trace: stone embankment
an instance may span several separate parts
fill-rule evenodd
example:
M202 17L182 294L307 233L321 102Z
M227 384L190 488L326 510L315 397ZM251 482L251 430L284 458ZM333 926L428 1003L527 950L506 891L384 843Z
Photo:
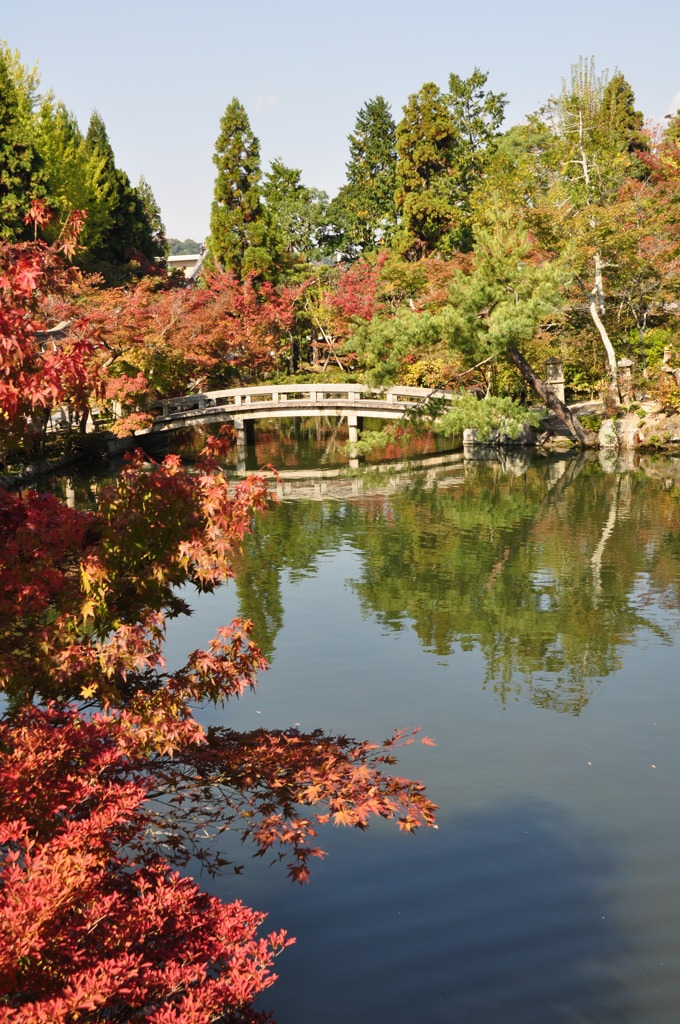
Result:
M602 402L594 401L570 405L571 410L577 414L585 427L592 431L593 448L605 450L655 450L680 446L680 411L672 413L664 410L660 403L648 401L623 408L614 416L607 416ZM518 437L512 438L495 432L487 440L480 440L475 429L465 430L463 436L464 448L523 447L538 447L550 449L565 449L574 446L574 439L566 426L554 416L545 416L537 430L526 425Z
M585 426L593 430L596 436L594 448L624 450L671 448L680 444L680 412L669 412L658 402L648 400L622 407L613 417L605 413L603 403L599 401L586 402L570 406ZM545 418L536 437L536 443L543 446L561 448L570 446L574 441L567 429L555 416Z
M615 417L603 417L598 433L599 448L635 449L640 448L661 448L680 444L680 412L670 413L664 411L658 403L646 402L632 408Z

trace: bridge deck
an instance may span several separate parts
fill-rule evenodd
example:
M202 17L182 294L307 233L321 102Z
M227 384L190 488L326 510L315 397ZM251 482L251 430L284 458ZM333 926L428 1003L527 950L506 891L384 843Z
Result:
M396 419L432 395L432 389L401 387L384 391L359 384L316 384L312 385L281 385L213 391L163 400L150 407L159 411L151 430L166 430L187 423L207 422L219 419L249 420L303 416L357 416ZM454 397L451 392L438 392L448 402Z

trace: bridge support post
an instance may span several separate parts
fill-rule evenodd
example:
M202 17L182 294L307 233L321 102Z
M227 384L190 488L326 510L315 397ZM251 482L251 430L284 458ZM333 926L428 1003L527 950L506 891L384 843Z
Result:
M363 429L363 418L349 413L347 417L349 432L349 444L356 444L359 439L359 431Z
M237 442L236 446L237 458L237 471L240 473L246 473L246 465L249 435L254 436L254 431L252 421L247 421L240 418L234 418L233 425L237 435Z
M351 469L359 469L359 459L353 446L358 442L359 436L359 432L363 427L363 418L349 413L347 417L350 449L350 454L349 465Z

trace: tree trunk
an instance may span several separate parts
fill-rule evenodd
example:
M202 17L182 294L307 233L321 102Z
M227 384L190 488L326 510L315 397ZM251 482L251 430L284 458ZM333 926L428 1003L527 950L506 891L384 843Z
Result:
M609 368L612 388L618 395L618 372L616 356L613 346L600 316L600 312L604 312L604 298L602 278L601 259L599 252L596 252L594 257L595 269L595 281L593 287L588 296L590 315L600 335L607 357Z
M588 294L588 300L590 315L600 335L608 360L612 388L620 399L618 388L618 377L616 357L613 346L601 318L605 311L603 282L602 275L602 263L600 254L597 250L594 255L594 264L595 278L593 288ZM590 177L587 157L584 140L584 130L582 113L579 109L579 142L581 159L586 186L590 188ZM591 219L590 224L591 228L595 229L595 220Z
M597 604L601 593L602 583L601 577L602 559L605 547L615 527L618 514L620 493L622 477L620 473L617 478L615 491L612 496L608 518L602 530L599 542L591 558L591 566L593 577L595 604Z
M593 435L582 426L577 417L546 385L535 373L523 355L516 348L510 348L507 353L509 360L519 371L522 377L532 388L550 411L554 413L567 428L579 444L584 447L591 446L594 442Z

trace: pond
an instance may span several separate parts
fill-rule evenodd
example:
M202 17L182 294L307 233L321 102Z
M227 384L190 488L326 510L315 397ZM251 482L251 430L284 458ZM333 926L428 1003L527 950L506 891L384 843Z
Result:
M298 940L278 961L280 979L259 1003L282 1024L414 1024L575 1024L676 1024L680 1002L680 699L680 459L594 455L545 458L521 455L494 462L465 460L459 453L442 466L361 475L351 494L293 489L253 526L232 585L194 601L194 616L169 624L169 658L177 663L237 614L253 619L255 635L271 664L257 691L222 709L203 709L202 720L241 728L301 726L380 741L402 726L421 726L438 746L409 745L400 756L398 774L422 779L439 808L438 829L404 836L384 821L364 832L327 828L319 840L329 857L313 864L310 886L290 886L283 867L250 860L246 847L237 848L246 865L242 874L201 880L213 893L269 911L268 927L285 928Z

